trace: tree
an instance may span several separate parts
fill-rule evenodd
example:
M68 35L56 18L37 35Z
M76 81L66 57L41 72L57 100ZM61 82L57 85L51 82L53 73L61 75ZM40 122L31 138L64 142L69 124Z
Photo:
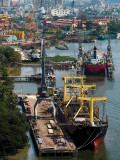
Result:
M99 23L96 27L97 32L100 33L101 33L102 29L102 25L99 25Z
M99 34L97 30L94 30L94 32L93 30L91 34L90 32L90 35L95 36L97 36Z
M92 22L93 21L88 21L87 19L86 24L86 29L88 30L92 29L92 25L93 27Z
M22 114L19 110L17 106L17 98L13 92L13 83L9 76L7 67L9 62L11 62L11 61L10 57L12 56L14 61L17 60L17 54L12 48L8 47L0 47L0 90L0 158L8 154L13 153L14 153L19 149L24 147L28 140L27 134L26 133L29 128L29 125L28 125L26 116Z
M0 46L0 55L1 59L0 64L10 65L12 63L19 63L21 60L21 55L17 52L15 52L13 48L9 47L6 47Z
M120 31L119 27L120 29L120 24L115 22L111 22L109 27L109 31L112 32L119 32Z
M82 21L86 21L88 19L88 15L85 13L81 13L77 18L77 19L81 19Z

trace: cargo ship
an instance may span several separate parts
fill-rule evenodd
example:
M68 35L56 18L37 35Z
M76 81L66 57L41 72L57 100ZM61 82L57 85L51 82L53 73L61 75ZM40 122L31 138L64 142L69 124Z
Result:
M85 76L73 77L63 77L64 83L64 91L62 94L61 91L59 96L57 97L61 97L57 103L58 103L57 111L58 117L60 121L60 125L71 135L78 150L82 150L89 149L95 150L100 144L104 139L107 131L108 125L108 119L106 115L106 119L104 122L105 117L103 116L101 120L99 117L99 111L100 107L99 107L95 104L99 101L105 103L106 99L106 97L98 97L88 96L88 88L95 89L96 85L94 84L91 85L83 83L85 78ZM74 83L75 80L80 81L81 81L80 84L76 83ZM80 91L80 93L79 94L76 92ZM103 107L105 107L104 104Z
M106 63L106 53L102 52L102 51L97 49L96 45L96 41L94 47L94 48L90 50L88 50L88 51L84 53L84 74L87 75L92 75L92 74L94 75L101 74L105 75Z

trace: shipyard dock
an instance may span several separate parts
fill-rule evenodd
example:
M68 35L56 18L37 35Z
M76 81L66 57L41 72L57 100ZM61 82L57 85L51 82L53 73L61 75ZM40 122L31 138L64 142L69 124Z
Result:
M23 82L28 81L26 82L31 81L39 81L40 80L41 82L42 76L41 74L36 74L38 75L25 75L21 76L23 75L19 76L8 76L14 81L19 82Z
M51 103L51 101L47 100L42 100L39 104L38 102L37 111L37 119L34 115L34 107L37 100L36 95L18 95L18 97L23 106L23 110L25 113L27 117L30 124L30 128L32 138L35 145L36 150L38 154L38 156L46 156L50 155L55 156L60 155L58 156L64 155L68 156L72 156L76 154L77 150L71 138L66 131L61 129L60 125L56 118L53 114L53 109Z

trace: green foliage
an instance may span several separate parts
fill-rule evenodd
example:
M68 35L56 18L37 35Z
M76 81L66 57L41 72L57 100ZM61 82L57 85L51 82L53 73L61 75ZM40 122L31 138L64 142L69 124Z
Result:
M10 64L9 65L12 63L15 63L20 62L21 58L20 54L19 53L14 51L14 49L10 47L6 47L0 46L0 58L1 62L0 60L0 65L4 65L2 66Z
M93 36L98 36L98 34L99 34L97 30L95 30L91 32L90 35Z
M88 15L86 13L82 13L76 18L81 20L83 21L86 21L88 19Z
M102 26L103 25L97 25L96 28L97 32L100 33L101 33L102 29L103 29Z
M64 19L62 17L54 16L53 15L53 20L55 20L55 21L59 19Z
M88 21L87 19L86 24L86 29L89 30L93 28L92 23L92 21Z
M26 133L29 128L29 126L27 122L26 116L21 113L17 106L17 97L14 95L13 90L13 83L11 79L9 78L8 71L6 67L7 65L8 67L8 63L16 61L16 53L12 48L8 47L0 47L0 59L1 57L0 66L0 158L8 154L14 153L18 150L16 149L22 148L24 147L28 140ZM13 57L11 61L11 56Z
M111 22L108 26L108 30L111 32L120 32L120 23L115 22Z
M66 56L60 56L58 55L54 57L48 57L47 56L46 61L49 60L53 62L60 62L71 61L75 61L76 59L72 57Z

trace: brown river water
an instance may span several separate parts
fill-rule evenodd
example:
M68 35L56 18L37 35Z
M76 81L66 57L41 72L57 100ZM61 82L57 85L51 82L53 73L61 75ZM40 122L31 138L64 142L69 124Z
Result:
M29 140L29 144L23 149L18 151L20 152L14 156L9 156L8 159L13 160L64 160L68 159L69 160L120 160L120 40L111 40L111 45L115 69L113 78L108 79L107 77L87 77L87 81L96 83L97 86L94 94L98 96L107 96L107 102L105 105L105 112L108 116L109 126L104 142L100 145L96 151L79 151L76 157L37 157L33 143L30 136L29 132L28 131ZM14 90L16 93L25 94L29 93L32 94L36 94L37 90L37 88L40 84L39 83L31 82L15 82L14 85ZM53 47L48 50L46 50L46 54L50 56L60 55L64 56L64 55L68 56L77 57L78 53L78 44L69 43L68 46L69 50L65 51L61 51L56 49ZM41 72L41 68L39 67L21 67L19 70L19 75L32 75ZM71 73L71 71L69 71L55 70L56 79L57 85L57 87L63 87L63 83L61 79L62 74L63 75L67 75ZM107 40L103 41L97 41L98 48L101 49L105 52L107 52ZM94 45L92 44L83 44L84 46L84 50L86 51Z

